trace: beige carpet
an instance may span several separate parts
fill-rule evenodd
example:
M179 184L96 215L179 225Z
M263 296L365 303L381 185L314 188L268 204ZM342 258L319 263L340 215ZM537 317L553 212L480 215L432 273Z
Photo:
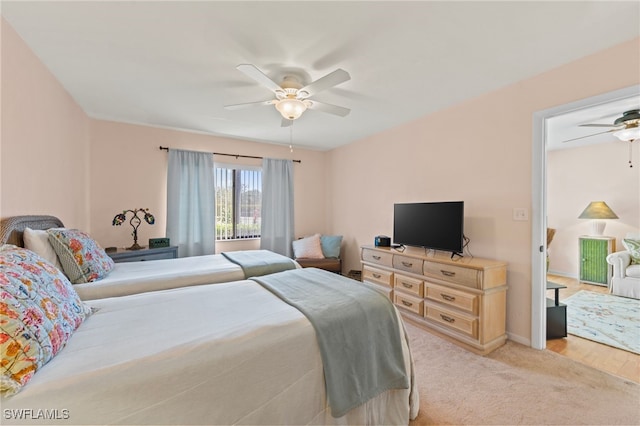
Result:
M409 425L453 424L458 425L515 425L520 424L543 425L636 425L640 424L640 385L611 375L573 361L549 351L539 351L510 341L484 358L407 323L407 330L410 337L421 401L419 417Z

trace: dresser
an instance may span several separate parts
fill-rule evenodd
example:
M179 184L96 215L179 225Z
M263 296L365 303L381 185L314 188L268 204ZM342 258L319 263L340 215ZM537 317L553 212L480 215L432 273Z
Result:
M405 320L430 331L476 353L484 355L504 344L506 340L506 263L494 260L466 257L455 259L441 253L428 253L421 249L409 248L402 252L388 247L362 246L361 251L362 283L388 296L399 309Z
M154 260L168 259L177 258L178 246L169 246L171 247L149 248L137 250L130 250L119 248L114 251L107 251L106 253L112 258L115 263L126 262L132 262Z

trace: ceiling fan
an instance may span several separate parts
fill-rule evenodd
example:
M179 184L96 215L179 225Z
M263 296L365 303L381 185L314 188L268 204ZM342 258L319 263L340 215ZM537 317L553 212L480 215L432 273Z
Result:
M308 109L316 110L344 117L349 114L350 109L309 99L312 95L340 84L351 79L349 73L341 69L332 72L307 85L303 86L298 77L294 75L285 76L280 84L275 82L254 65L250 64L240 64L236 68L265 87L274 92L276 98L262 101L223 106L227 110L233 110L256 106L274 105L282 116L282 127L288 127Z
M632 148L631 143L636 140L640 140L640 109L635 109L624 112L621 117L614 120L613 124L583 124L579 127L606 127L611 129L609 130L588 135L563 141L563 143L585 138L601 134L610 133L614 136L622 141L629 141L629 167L633 167L632 162Z
M568 142L593 136L606 133L611 133L620 140L632 142L637 139L640 139L640 109L633 109L625 112L611 124L583 124L578 127L602 127L611 128L609 130L579 137L563 141L564 142Z

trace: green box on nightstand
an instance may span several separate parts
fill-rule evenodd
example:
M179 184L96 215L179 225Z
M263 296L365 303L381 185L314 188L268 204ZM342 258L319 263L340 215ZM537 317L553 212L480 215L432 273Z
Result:
M153 238L149 239L149 248L156 248L169 247L170 245L170 239L168 238Z

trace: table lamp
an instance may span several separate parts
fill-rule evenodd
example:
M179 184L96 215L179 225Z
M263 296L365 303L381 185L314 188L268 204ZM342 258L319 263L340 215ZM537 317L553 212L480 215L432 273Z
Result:
M581 219L593 219L592 226L592 235L602 235L606 225L605 219L618 219L618 217L604 201L595 201L590 203L584 210L579 217Z

